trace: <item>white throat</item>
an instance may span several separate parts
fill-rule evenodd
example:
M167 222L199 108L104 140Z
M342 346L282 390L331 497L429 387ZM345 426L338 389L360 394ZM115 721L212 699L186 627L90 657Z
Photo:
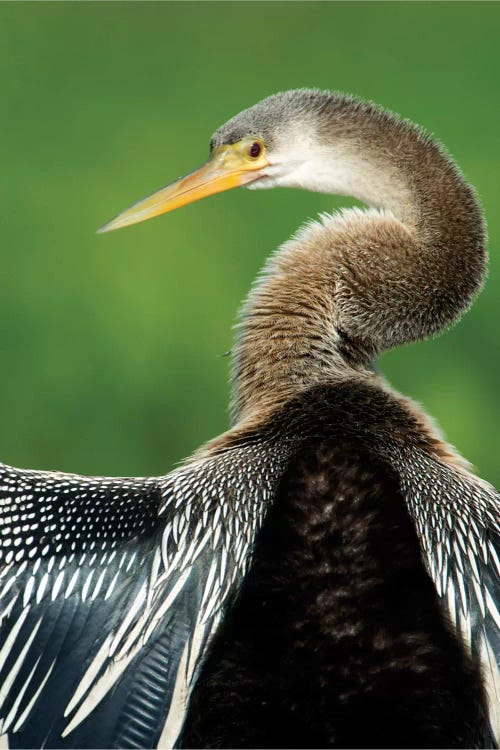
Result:
M356 151L351 144L320 147L317 143L312 144L310 139L305 139L301 144L294 143L293 152L288 151L274 152L270 157L270 164L261 179L247 186L252 189L262 189L282 186L335 195L351 196L371 207L390 211L403 222L413 224L415 220L412 192L402 175L387 162L378 164L373 156Z

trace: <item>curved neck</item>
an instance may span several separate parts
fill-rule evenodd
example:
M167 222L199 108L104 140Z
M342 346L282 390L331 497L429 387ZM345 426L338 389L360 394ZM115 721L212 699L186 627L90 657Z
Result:
M271 258L249 296L242 312L239 335L234 351L233 417L243 419L265 406L279 405L308 387L367 368L379 351L433 335L457 320L471 302L482 282L486 265L485 234L481 212L473 191L444 151L415 127L375 108L346 100L344 109L332 111L329 127L336 135L293 172L286 184L324 192L353 195L374 208L366 211L353 209L330 215L303 228Z

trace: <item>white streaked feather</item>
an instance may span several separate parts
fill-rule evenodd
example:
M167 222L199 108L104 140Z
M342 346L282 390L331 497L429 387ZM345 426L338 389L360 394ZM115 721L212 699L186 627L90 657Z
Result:
M9 563L11 564L4 565L0 571L0 579L4 578L11 571L14 566L14 563ZM0 594L1 599L3 594Z
M158 610L155 614L146 630L142 639L142 643L146 643L154 629L174 602L191 572L191 568L188 568L180 575L177 581Z
M432 576L439 597L442 597L444 592L443 585L443 581L441 576L435 566L432 572Z
M157 747L160 750L169 750L173 748L182 728L185 716L189 691L186 677L189 647L189 641L186 640L179 664L167 718L163 727Z
M21 715L17 720L13 728L14 734L22 726L27 718L38 698L50 676L55 665L56 660L54 659L42 681L41 681L37 690Z
M489 544L489 550L491 557L495 564L497 574L500 579L500 561L497 554L496 550L491 541Z
M69 597L73 590L77 582L80 573L80 569L78 567L71 578L67 588L64 595L65 599Z
M97 597L101 588L107 571L105 567L99 576L91 596L91 600L94 601Z
M148 591L148 597L147 606L150 608L153 597L155 588L157 584L159 569L162 561L162 557L160 549L156 548L151 568Z
M205 633L206 626L201 623L201 618L199 618L200 622L195 628L192 637L190 646L189 659L186 676L189 685L191 685L193 679L196 666L204 643L209 641L211 636L215 631L220 620L220 616L216 616L210 625L210 629L208 633Z
M500 633L500 614L496 604L487 588L485 588L485 595L486 603L488 610L489 614L490 614L494 621L496 626Z
M90 688L93 681L108 658L109 658L110 646L113 639L113 634L110 634L103 643L99 650L80 681L72 697L68 703L64 712L64 717L68 716L80 702Z
M226 571L226 568L228 556L227 550L224 546L221 551L221 558L219 572L219 581L222 585Z
M85 602L88 595L89 590L95 571L95 569L91 569L87 576L86 580L82 588L81 594L81 598L82 602Z
M447 592L447 598L446 602L451 622L455 627L457 624L456 597L455 588L450 577Z
M39 604L43 597L48 583L49 577L48 571L42 577L37 590L36 597L36 603Z
M472 645L472 638L471 619L469 611L464 614L460 613L459 621L459 625L460 631L462 635L463 641L468 650L471 651Z
M13 705L3 724L2 731L6 732L15 719L21 702L37 668L41 658L43 658L39 656L34 665L31 671L19 692Z
M0 627L4 619L7 619L10 615L15 603L16 602L18 598L18 594L15 594L9 603L0 614ZM25 606L27 605L22 605Z
M478 582L474 576L472 582L474 589L475 595L480 608L482 617L485 618L485 603L483 593L481 586Z
M64 569L60 571L55 581L52 589L52 593L51 598L54 602L60 591L64 581L65 573Z
M147 593L147 584L144 583L138 593L125 618L118 629L110 647L110 656L113 655L118 648L123 637L133 621L140 609L146 599Z
M135 550L130 556L130 558L125 569L126 572L128 572L136 559L137 553Z
M16 575L14 574L7 580L0 594L0 601L7 594L10 589L14 584L16 579Z
M468 614L468 606L467 595L464 580L462 574L457 570L457 581L459 590L462 609L463 614L466 615Z
M207 601L211 593L218 565L218 561L215 556L212 561L206 582L200 606L200 610L204 610Z
M461 545L465 554L466 554L465 546L464 548L463 544L463 540L461 534L456 535L453 541L453 547L455 554L455 561L459 570L463 575L464 569L461 551L460 548ZM458 542L460 542L460 547L458 543Z
M207 604L206 609L202 614L202 624L205 624L210 618L216 614L219 607L221 603L220 591L215 591Z
M174 747L183 726L190 692L194 675L195 666L204 643L208 642L218 623L218 619L211 623L210 633L206 634L206 626L201 623L201 617L199 616L192 635L191 639L186 642L177 671L176 679L167 717L161 733L157 748L163 750Z
M114 686L119 678L140 649L140 643L135 648L130 651L125 658L119 661L112 661L102 677L95 683L73 718L65 728L61 735L63 738L70 734L94 709Z
M192 549L196 542L196 537L189 546L181 543L171 560L168 559L168 552L165 545L164 539L162 539L162 558L164 567L164 571L158 578L158 583L162 583L169 578L172 572L180 562L186 560L189 564L192 559Z
M2 669L22 627L28 615L30 609L29 605L24 608L19 617L13 626L0 651L0 670Z
M104 598L105 601L110 597L112 593L119 575L120 571L118 570L114 576L112 580L109 585L105 595Z
M483 670L484 679L489 709L489 718L493 733L498 744L500 745L500 676L499 667L496 660L495 655L484 633L480 640L480 657Z
M136 647L137 642L144 630L145 624L147 620L147 612L144 612L138 619L132 628L127 634L126 638L122 644L119 651L115 653L113 658L118 662L124 659L130 650ZM144 645L144 639L141 644Z
M477 564L476 555L471 547L468 551L468 557L474 579L479 582L481 578L478 568Z
M9 693L11 687L15 679L22 667L28 652L42 622L42 618L40 618L33 628L31 633L19 654L9 673L7 674L0 687L0 708L2 707Z

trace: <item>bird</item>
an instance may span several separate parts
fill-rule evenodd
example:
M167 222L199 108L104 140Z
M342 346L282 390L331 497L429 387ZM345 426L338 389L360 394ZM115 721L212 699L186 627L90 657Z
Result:
M102 228L102 233L132 225L230 188L266 189L280 187L351 196L366 205L324 214L304 225L269 258L242 307L232 353L231 426L163 477L105 478L0 467L0 748L309 747L495 747L500 738L500 496L445 440L436 424L417 403L395 391L377 368L380 352L439 334L466 313L483 284L487 267L486 228L478 197L445 149L425 130L375 104L336 91L297 89L272 95L236 115L213 133L206 164L133 205Z

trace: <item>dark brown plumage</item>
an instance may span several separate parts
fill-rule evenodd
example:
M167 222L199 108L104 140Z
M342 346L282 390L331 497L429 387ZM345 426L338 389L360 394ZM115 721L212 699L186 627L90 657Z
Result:
M301 446L289 466L257 542L252 567L225 622L218 633L194 691L182 743L184 747L354 747L491 747L495 744L490 732L479 666L456 637L439 604L437 593L423 566L415 526L409 515L390 454L402 446L426 453L436 465L436 483L441 449L401 402L371 386L346 383L316 388L278 413L267 429L288 435L301 435Z

